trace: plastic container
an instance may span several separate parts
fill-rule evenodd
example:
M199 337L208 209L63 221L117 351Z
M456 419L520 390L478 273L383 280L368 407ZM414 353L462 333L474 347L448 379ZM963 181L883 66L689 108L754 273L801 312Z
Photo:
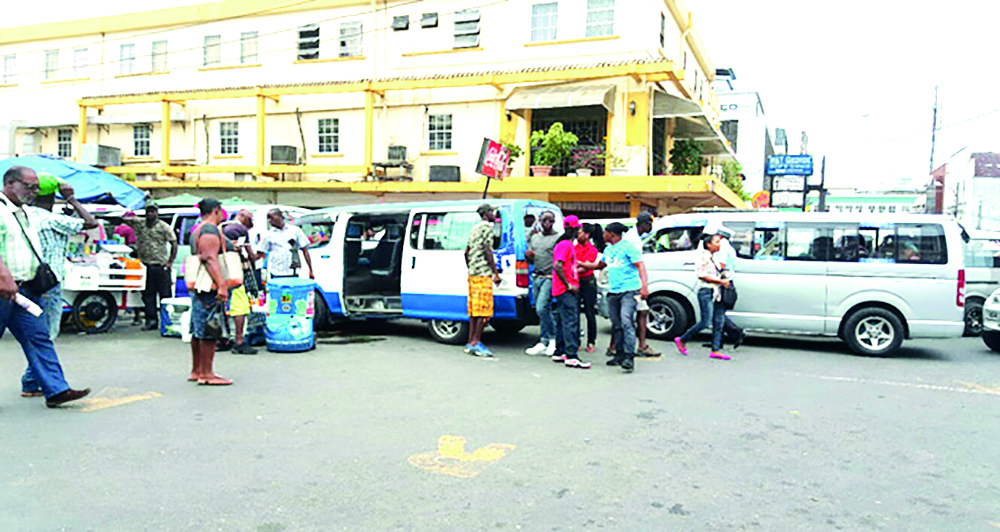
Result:
M182 337L182 315L189 312L191 308L191 298L187 297L178 297L176 298L165 298L160 301L160 334L164 337L174 337L178 338Z
M268 350L279 352L298 352L312 349L316 345L313 326L315 282L311 280L291 278L271 279L268 285L268 316L266 321L265 336Z

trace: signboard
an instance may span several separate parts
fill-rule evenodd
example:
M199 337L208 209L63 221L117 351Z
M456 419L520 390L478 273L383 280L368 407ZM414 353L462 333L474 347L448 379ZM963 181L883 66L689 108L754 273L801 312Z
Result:
M484 175L488 177L502 180L504 171L506 170L510 159L510 153L508 149L501 144L488 138L484 138L476 169L477 173Z
M776 192L779 191L792 191L803 192L806 188L806 180L805 176L782 176L780 177L774 177L772 181L772 190Z
M785 175L808 176L813 174L813 160L811 155L777 155L768 157L767 170L767 175Z
M768 208L771 206L771 193L765 190L762 190L753 195L751 199L752 205L755 209Z
M775 191L771 197L771 207L778 208L802 208L804 204L804 194L800 191L793 192L791 191Z

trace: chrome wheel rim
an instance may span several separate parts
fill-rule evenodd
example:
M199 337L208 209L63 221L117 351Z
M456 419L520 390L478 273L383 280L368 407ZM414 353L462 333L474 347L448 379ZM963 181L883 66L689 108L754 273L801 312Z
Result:
M981 307L972 309L967 313L966 320L967 327L972 335L978 335L982 333L983 325L982 327L983 311Z
M649 314L649 318L647 322L647 327L648 331L656 335L665 335L673 326L675 321L675 317L669 307L664 303L654 303L650 305Z
M870 351L880 351L885 349L894 341L895 335L895 331L892 325L886 318L879 316L871 316L861 320L857 325L855 329L855 337L860 344Z
M432 320L431 325L437 335L443 338L452 338L458 335L461 330L461 323L456 321L444 320Z

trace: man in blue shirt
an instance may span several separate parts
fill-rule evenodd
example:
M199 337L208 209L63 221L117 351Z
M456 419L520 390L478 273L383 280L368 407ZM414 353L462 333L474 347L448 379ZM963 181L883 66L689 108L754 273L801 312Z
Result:
M628 240L622 240L627 228L622 224L614 221L605 228L604 236L607 246L597 267L608 269L609 287L608 300L609 312L612 323L612 335L615 345L615 357L606 364L610 366L620 366L626 373L633 372L636 343L636 310L638 302L637 296L644 302L649 296L646 272L640 247Z

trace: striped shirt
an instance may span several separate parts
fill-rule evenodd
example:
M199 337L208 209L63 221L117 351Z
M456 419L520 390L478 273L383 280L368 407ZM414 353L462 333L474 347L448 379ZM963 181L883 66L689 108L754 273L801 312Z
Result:
M84 223L82 219L64 215L35 207L26 207L26 211L33 227L37 232L41 246L41 255L44 261L50 266L60 283L64 281L65 273L66 252L69 238L77 234L82 230Z
M32 227L24 210L16 206L0 192L0 259L4 262L11 273L15 281L26 281L34 278L39 262L35 257L28 239L35 245L35 249L41 249L37 234ZM20 229L22 225L27 234Z

